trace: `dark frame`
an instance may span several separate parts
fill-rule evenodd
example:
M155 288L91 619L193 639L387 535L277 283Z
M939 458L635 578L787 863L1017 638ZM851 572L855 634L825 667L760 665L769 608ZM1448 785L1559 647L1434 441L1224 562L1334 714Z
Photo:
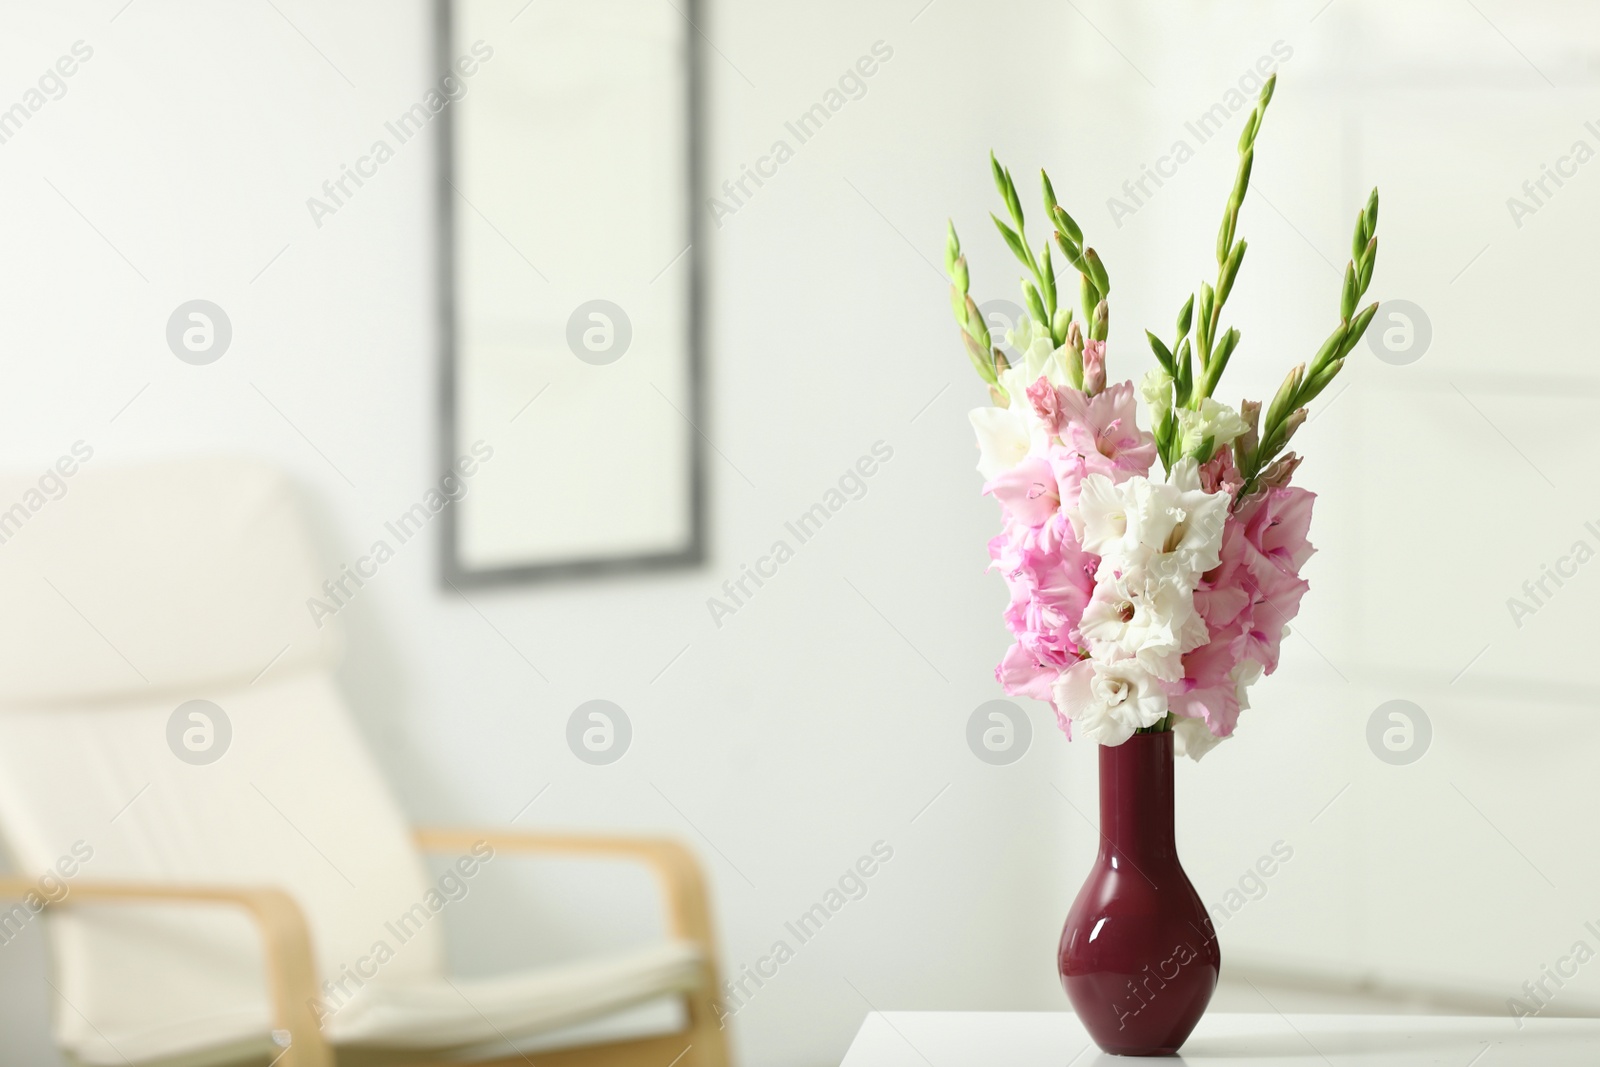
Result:
M489 586L700 567L707 557L707 487L703 423L704 405L704 307L702 249L705 223L697 200L703 177L702 49L698 32L700 0L680 0L687 28L685 35L687 144L686 162L688 230L687 335L688 385L686 438L689 450L690 535L683 549L662 553L584 558L484 569L463 567L458 555L460 514L454 505L445 509L440 545L441 579L447 586ZM436 474L441 477L452 470L457 452L455 201L453 186L455 124L450 106L439 114L436 196L440 343L439 379L440 429ZM439 70L448 70L454 58L453 0L435 0L435 62Z

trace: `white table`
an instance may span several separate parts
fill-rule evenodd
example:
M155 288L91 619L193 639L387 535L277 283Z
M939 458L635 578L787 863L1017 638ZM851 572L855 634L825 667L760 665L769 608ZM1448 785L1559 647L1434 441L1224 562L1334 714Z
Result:
M1147 1061L1101 1054L1071 1013L874 1012L868 1015L844 1059L842 1067L1080 1067L1175 1062L1234 1067L1347 1067L1509 1067L1594 1067L1600 1063L1600 1019L1523 1019L1521 1030L1510 1017L1295 1015L1211 1013L1205 1016L1176 1059Z

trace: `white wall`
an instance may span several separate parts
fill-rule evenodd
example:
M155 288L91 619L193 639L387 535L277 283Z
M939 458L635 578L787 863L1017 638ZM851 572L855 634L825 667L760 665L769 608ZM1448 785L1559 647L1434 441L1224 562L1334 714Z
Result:
M1588 767L1595 693L1588 661L1597 591L1581 566L1518 620L1508 601L1582 539L1593 553L1597 483L1588 436L1599 386L1587 340L1596 267L1589 241L1600 213L1591 169L1566 158L1600 150L1591 11L1569 4L1392 7L1360 4L1254 7L1267 16L1244 31L1237 7L1205 35L1281 36L1294 47L1260 141L1246 223L1251 253L1235 299L1246 340L1230 368L1231 389L1262 397L1288 362L1304 358L1330 327L1355 208L1374 183L1384 192L1375 296L1417 304L1431 321L1432 343L1412 364L1386 364L1364 343L1297 440L1309 457L1297 480L1319 492L1308 597L1281 674L1265 687L1243 735L1191 775L1189 868L1213 903L1280 837L1296 855L1223 929L1224 956L1239 963L1429 990L1460 1005L1500 1011L1583 941L1597 949L1593 901L1600 863L1581 847L1597 791ZM1376 759L1365 738L1369 716L1389 699L1411 700L1431 718L1433 741L1419 762L1395 767ZM1214 237L1214 196L1193 202L1184 183L1128 223L1152 228L1152 238L1203 250ZM1546 988L1550 1012L1595 1012L1600 1005L1600 973L1582 968ZM1184 44L1196 27L1180 20L1151 37L1143 61L1189 67ZM1567 178L1518 219L1507 200L1530 201L1522 183L1559 164ZM1160 151L1166 138L1156 127L1125 142L1131 163Z
M877 839L896 849L883 873L738 1014L733 1030L744 1063L835 1063L866 1008L1059 1008L1053 940L1094 847L1092 749L1062 743L1044 709L1031 708L1035 747L1010 768L984 766L965 747L966 716L995 693L1003 589L982 571L995 509L979 498L964 410L983 399L950 328L938 264L945 215L958 218L981 294L1013 298L1014 272L987 231L989 146L1022 178L1045 163L1114 272L1113 372L1143 373L1139 326L1162 329L1205 267L1232 164L1232 133L1207 145L1150 207L1116 229L1102 204L1280 38L1295 48L1262 140L1257 192L1241 228L1253 247L1234 302L1245 339L1224 393L1262 394L1326 332L1354 208L1373 179L1387 189L1377 295L1414 299L1434 313L1435 350L1415 366L1353 366L1351 394L1305 430L1305 484L1321 492L1307 602L1282 675L1262 685L1241 737L1180 776L1182 846L1201 894L1214 901L1277 839L1292 841L1297 857L1223 932L1225 956L1349 973L1467 982L1483 997L1510 996L1581 934L1593 858L1562 847L1595 797L1581 769L1585 718L1549 709L1593 701L1579 646L1594 595L1575 584L1534 642L1505 622L1504 598L1576 532L1594 487L1577 438L1550 431L1593 413L1580 302L1594 269L1580 238L1596 199L1580 181L1522 231L1511 230L1502 200L1600 111L1575 91L1587 68L1536 23L1503 22L1564 88L1551 91L1469 8L1432 24L1445 39L1419 57L1363 5L1200 5L1185 19L1104 4L710 4L711 182L736 174L879 39L895 50L868 87L710 237L712 562L698 573L473 594L473 606L439 591L432 538L408 546L352 606L347 690L407 809L420 821L506 822L538 794L518 825L654 830L688 838L709 865L728 970L752 962ZM349 558L428 484L435 437L431 144L411 143L319 230L304 203L434 76L424 3L184 5L10 4L0 35L0 106L81 38L95 55L0 153L6 227L0 250L0 462L39 467L83 437L99 465L212 448L263 454L291 469L311 501L329 563ZM895 457L745 608L715 628L704 602L880 439ZM1379 764L1363 741L1367 714L1391 695L1424 702L1435 721L1437 750L1409 769ZM597 696L622 704L635 724L635 749L610 768L579 764L562 741L570 710ZM233 349L207 368L179 363L162 337L171 309L197 296L218 302L234 322ZM1351 93L1355 47L1392 84L1487 85L1495 105ZM40 958L0 947L7 1043L42 1040L11 1006L40 996ZM503 965L522 943L475 919L463 928L462 966ZM532 949L561 954L603 929L592 908ZM1563 488L1547 498L1505 440L1512 439ZM1448 680L1488 641L1469 699ZM1518 399L1501 396L1507 348L1523 382ZM525 881L523 898L553 909L562 893ZM1504 432L1454 400L1453 380ZM1559 889L1522 867L1514 840ZM1535 721L1504 744L1508 716ZM1442 488L1394 493L1385 479Z
M1002 590L981 572L992 509L978 498L963 410L976 396L944 320L944 284L846 184L846 177L934 256L944 206L979 202L987 182L981 150L926 137L932 90L974 121L979 105L939 73L959 51L959 12L855 11L836 9L714 10L709 32L757 89L712 57L714 173L751 156L880 38L896 50L869 90L712 239L711 437L730 463L712 457L714 560L699 573L473 594L475 608L439 591L432 543L408 545L351 607L347 691L406 806L418 820L503 823L545 789L518 825L653 830L688 838L710 869L728 969L752 962L877 839L896 855L855 904L738 1014L733 1031L747 1063L806 1064L835 1061L870 1003L1046 1007L1056 1004L1051 946L1064 909L1062 855L1082 827L1045 784L1062 755L1047 743L1008 771L980 765L964 747L965 715L992 694ZM330 563L351 558L428 484L436 434L431 145L411 143L319 230L304 203L433 78L426 4L163 6L140 0L112 20L116 5L12 7L1 37L11 96L79 38L95 55L0 153L0 186L10 207L3 256L5 384L0 454L9 466L43 464L80 436L95 445L97 465L219 447L268 456L292 471L310 498ZM880 439L895 455L869 486L740 613L714 629L704 601ZM596 696L621 703L635 723L635 749L611 768L579 764L562 740L570 710ZM178 362L163 341L168 314L195 296L217 301L234 322L232 350L206 368ZM469 966L505 963L500 938L483 935L463 953ZM38 986L37 961L0 953L11 987ZM882 156L888 134L906 153L891 171ZM922 188L915 175L933 171L958 180ZM571 931L546 951L571 951Z

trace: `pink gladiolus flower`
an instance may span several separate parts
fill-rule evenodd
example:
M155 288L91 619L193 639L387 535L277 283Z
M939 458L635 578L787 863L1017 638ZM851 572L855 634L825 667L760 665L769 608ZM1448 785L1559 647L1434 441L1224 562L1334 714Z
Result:
M1261 664L1268 675L1277 668L1279 647L1284 630L1297 613L1301 599L1310 584L1297 576L1268 565L1259 565L1240 569L1238 575L1251 600L1241 618L1248 614L1248 620L1242 631L1230 644L1236 659L1252 659Z
M1157 456L1153 435L1139 429L1136 419L1136 403L1132 381L1115 384L1092 397L1073 389L1058 390L1066 421L1061 434L1063 443L1084 456L1089 473L1102 473L1119 483L1135 475L1147 475Z
M1135 475L1147 475L1156 458L1154 437L1138 428L1134 385L1130 380L1105 388L1093 395L1070 387L1055 387L1042 376L1027 388L1027 396L1034 411L1052 435L1057 436L1068 449L1084 457L1089 473L1102 473L1118 482ZM1103 347L1104 342L1089 342Z
M1058 511L1061 502L1055 469L1048 459L1033 453L1015 467L990 480L982 489L985 494L993 495L1010 518L1027 527L1039 527Z
M1283 632L1296 613L1309 584L1299 576L1299 568L1314 550L1305 539L1315 495L1298 488L1278 488L1251 498L1226 520L1218 565L1203 576L1194 594L1195 607L1208 628L1209 642L1183 656L1184 679L1169 686L1169 703L1176 714L1203 720L1215 737L1231 736L1241 707L1239 675L1255 666L1268 675L1277 669ZM1201 470L1202 484L1209 478L1222 487L1237 471L1221 455Z
M1058 513L1037 529L1009 520L1002 534L990 540L989 549L993 565L1005 577L1011 598L1003 618L1016 640L995 672L1006 693L1051 701L1051 686L1058 674L1081 657L1081 641L1078 628L1093 588L1098 558L1082 551L1064 515Z
M1044 659L1019 640L1010 646L994 672L1006 694L1021 695L1045 702L1051 701L1051 688L1056 678L1063 669L1064 664Z
M1237 688L1231 674L1238 662L1225 639L1214 639L1211 643L1184 656L1185 678L1168 689L1169 709L1176 714L1203 720L1212 734L1218 737L1231 736L1240 710Z
M1247 547L1244 540L1243 524L1231 515L1224 527L1219 566L1204 575L1195 591L1195 607L1213 637L1232 626L1250 602L1250 595L1239 582L1238 572L1245 564Z
M1271 490L1244 503L1238 515L1243 524L1247 543L1258 554L1286 573L1295 574L1314 551L1307 538L1315 496L1308 491L1294 486Z

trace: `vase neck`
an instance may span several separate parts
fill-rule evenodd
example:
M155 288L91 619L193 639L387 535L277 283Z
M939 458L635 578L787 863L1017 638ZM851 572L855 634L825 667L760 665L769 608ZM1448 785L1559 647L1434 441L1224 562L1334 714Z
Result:
M1120 745L1099 748L1101 856L1113 860L1120 856L1135 862L1171 859L1176 854L1174 834L1173 736L1170 732L1136 734Z

